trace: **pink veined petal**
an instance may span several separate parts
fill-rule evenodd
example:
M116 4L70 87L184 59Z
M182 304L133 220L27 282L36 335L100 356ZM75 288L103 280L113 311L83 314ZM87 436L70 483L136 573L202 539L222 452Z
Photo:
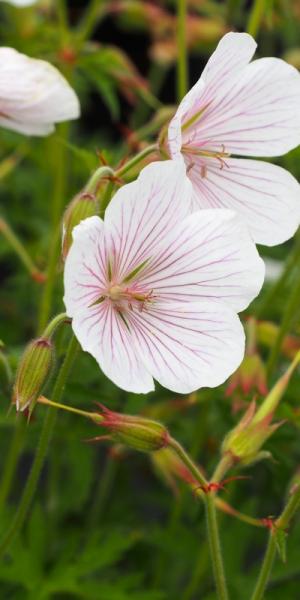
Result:
M170 152L172 157L177 156L180 151L182 143L182 139L181 126L211 102L215 94L222 86L226 85L232 76L240 72L250 61L256 49L257 45L255 41L249 34L243 33L236 33L230 32L221 39L215 51L210 58L200 78L183 99L179 106L177 111L169 126L168 135L168 143ZM189 132L183 136L186 140L189 136Z
M193 156L191 159L195 165L189 171L189 175L194 187L194 208L228 208L236 211L247 225L255 242L271 246L284 242L293 236L300 223L300 187L297 181L288 171L278 166L261 161L242 159L227 158L222 169L217 160L206 158L205 177L202 173L203 158Z
M198 122L185 131L183 142L192 146L220 152L225 149L227 153L250 156L277 156L287 152L299 144L300 140L300 75L294 67L277 58L263 58L253 62L245 67L238 75L233 77L216 91L209 104Z
M138 356L133 345L132 337L123 320L108 300L93 307L87 308L75 314L72 323L73 330L83 349L88 352L95 358L104 374L122 389L136 393L148 393L154 389L153 379Z
M106 287L107 275L106 270L107 266L104 241L104 225L102 220L96 216L87 218L73 229L73 243L70 249L65 263L64 278L65 293L64 298L67 313L69 317L75 317L78 312L89 307L94 302L100 298L102 293Z
M192 186L186 175L185 163L180 157L180 160L157 162L151 164L144 168L136 181L121 188L114 196L105 213L105 227L107 243L110 249L110 258L112 266L113 276L117 274L121 280L127 276L136 268L155 254L157 245L168 233L172 231L175 225L191 212Z
M134 329L134 343L136 351L146 367L157 381L166 388L178 393L189 393L201 387L214 387L223 383L234 370L239 366L244 354L244 332L238 317L235 312L225 305L212 302L199 301L194 303L171 303L159 305L155 304L147 310L131 314L131 325Z
M264 264L259 255L247 229L238 216L232 210L199 210L188 217L169 234L157 249L156 254L139 276L139 282L145 285L147 289L153 290L153 294L165 300L182 301L186 302L210 298L228 303L235 311L243 310L258 294L263 283L264 275Z

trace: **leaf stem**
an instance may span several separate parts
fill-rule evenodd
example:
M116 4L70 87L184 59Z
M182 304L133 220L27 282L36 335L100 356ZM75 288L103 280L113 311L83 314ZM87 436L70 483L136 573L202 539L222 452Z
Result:
M49 408L43 426L39 442L30 473L25 486L18 509L9 529L4 536L0 544L0 557L3 556L11 543L15 538L22 527L25 520L33 498L38 482L54 427L56 416L56 410ZM76 356L79 346L76 338L72 336L66 355L57 377L53 392L54 401L59 402L63 394L66 382Z
M177 93L179 103L186 93L187 92L188 74L187 48L186 41L186 22L187 4L186 0L178 0L177 11L177 40L178 50L177 73Z

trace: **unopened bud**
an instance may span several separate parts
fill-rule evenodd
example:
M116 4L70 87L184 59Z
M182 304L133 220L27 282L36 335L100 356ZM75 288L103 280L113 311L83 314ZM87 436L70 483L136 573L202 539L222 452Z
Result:
M169 441L169 434L166 428L160 423L152 420L137 416L124 415L110 410L100 404L101 412L98 416L98 424L109 430L111 439L116 442L121 443L139 451L148 452L152 452L158 450L167 446ZM94 421L97 422L96 414Z
M282 423L277 423L271 424L274 413L286 389L291 376L293 372L300 360L300 353L298 353L284 375L278 380L257 411L255 402L252 402L242 419L234 429L228 433L224 440L222 447L223 454L229 454L233 460L241 463L247 465L269 456L269 452L261 451L262 446L265 442Z
M26 348L20 362L13 391L13 401L16 405L17 411L22 411L29 407L30 413L33 409L36 401L50 374L54 355L53 344L49 339L41 337L30 342Z
M86 192L82 192L75 196L75 197L68 206L63 217L63 231L62 254L64 261L72 244L72 234L73 228L86 218L96 215L98 211L98 203L94 194Z

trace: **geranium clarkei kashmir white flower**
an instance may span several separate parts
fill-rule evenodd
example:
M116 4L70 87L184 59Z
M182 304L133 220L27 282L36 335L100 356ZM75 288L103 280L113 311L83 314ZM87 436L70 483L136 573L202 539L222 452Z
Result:
M80 106L76 94L67 81L54 66L45 61L28 57L9 47L0 47L0 126L29 135L45 136L53 132L55 123L78 118L80 114Z
M278 166L262 161L231 157L230 155L266 157L282 155L300 144L300 75L294 67L277 58L262 58L249 63L256 49L256 43L250 35L243 33L228 33L221 40L198 81L184 98L169 126L168 135L168 146L171 157L175 158L182 152L186 163L188 175L194 187L194 208L229 208L238 211L247 224L255 242L272 246L289 239L294 233L300 223L300 186L289 172Z
M240 364L244 351L244 333L236 311L243 310L258 293L263 282L264 266L246 228L232 210L202 210L191 214L192 186L185 174L183 159L153 163L144 168L137 180L124 186L116 193L106 211L104 221L95 216L82 221L73 231L73 244L66 259L64 300L68 316L72 318L72 327L83 349L89 352L95 357L104 373L121 388L138 393L146 393L154 389L153 378L169 389L181 393L187 393L204 386L213 387L222 383Z
M36 0L1 0L7 3L17 7L25 7L30 6L36 3L38 1Z

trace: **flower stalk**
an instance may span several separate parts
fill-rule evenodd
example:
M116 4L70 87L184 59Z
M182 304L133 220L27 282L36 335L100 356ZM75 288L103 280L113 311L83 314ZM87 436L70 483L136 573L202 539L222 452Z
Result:
M22 527L25 520L37 487L49 443L51 438L55 423L56 415L56 410L52 410L49 406L49 410L45 419L39 442L31 470L24 489L18 509L12 522L10 527L0 542L0 558L4 555L10 545L15 538ZM59 371L53 391L53 400L59 402L63 394L66 382L74 362L79 346L77 340L72 335L64 361Z

